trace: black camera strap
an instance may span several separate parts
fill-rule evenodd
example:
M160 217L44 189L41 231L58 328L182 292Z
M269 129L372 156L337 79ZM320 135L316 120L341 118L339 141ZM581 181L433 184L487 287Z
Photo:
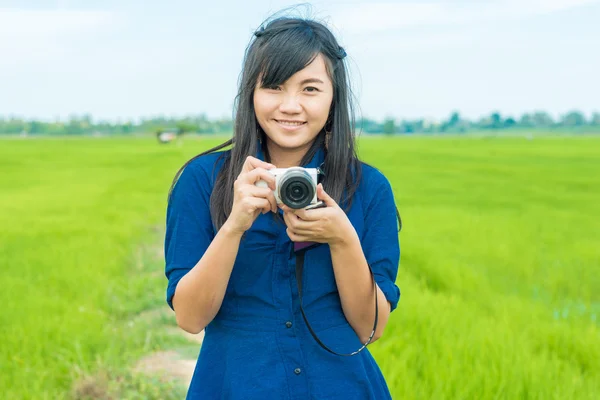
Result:
M371 342L376 330L378 319L378 301L377 288L373 273L370 266L369 267L375 290L375 317L373 329L367 342L362 347L355 351L347 354L335 352L329 348L319 339L309 323L303 308L302 301L302 291L303 283L302 285L303 268L306 249L303 249L296 252L296 277L298 289L300 308L303 318L312 336L322 348L333 354L340 356L352 356L357 354L364 349Z

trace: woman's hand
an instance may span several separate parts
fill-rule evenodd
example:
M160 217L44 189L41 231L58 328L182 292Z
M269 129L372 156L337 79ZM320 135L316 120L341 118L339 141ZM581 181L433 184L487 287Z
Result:
M295 242L309 242L328 243L332 245L345 242L351 235L356 234L354 228L345 213L338 205L324 190L320 183L317 187L317 198L325 202L326 207L312 210L299 209L295 210L284 205L280 205L284 213L284 219L287 226L288 227L286 231L291 240Z
M275 188L275 177L266 170L275 168L274 165L264 162L254 157L248 156L234 184L234 198L231 212L225 224L233 231L242 234L248 230L261 212L264 214L270 211L277 212L277 204L273 192ZM255 186L255 183L261 180L266 181L268 188Z

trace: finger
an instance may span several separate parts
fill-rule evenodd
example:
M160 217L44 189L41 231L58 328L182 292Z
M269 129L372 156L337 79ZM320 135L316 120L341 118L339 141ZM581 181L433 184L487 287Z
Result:
M277 213L277 204L273 191L269 189L269 192L266 198L269 202L271 207L270 209L273 213Z
M271 189L252 185L248 185L246 188L247 192L244 192L243 196L249 196L267 199L269 203L269 211L276 213L277 211L277 203L273 192Z
M301 209L295 209L288 206L283 203L282 202L279 206L284 212L285 214L286 212L289 213L295 214Z
M305 219L301 217L307 215L304 213L308 210L300 209L296 209L290 208L290 207L283 204L281 204L280 207L284 212L285 213L290 213L298 216L302 219Z
M272 190L268 188L251 185L248 185L243 188L244 194L245 196L249 196L267 199L268 195L272 194Z
M299 229L297 229L289 228L291 232L292 232L298 237L303 239L303 241L316 241L313 239L317 236L312 232L310 231L306 231Z
M294 242L303 242L310 241L308 237L301 235L297 234L292 230L289 228L287 228L286 231L287 234L290 239Z
M275 179L274 175L269 172L265 169L261 167L258 167L249 172L245 173L244 179L247 179L248 183L254 184L261 180L267 182L268 186L273 190L275 189Z
M294 214L298 217L305 222L310 222L317 221L323 218L323 213L327 210L324 208L318 208L320 209L308 210L303 209L293 210L293 214Z
M292 213L300 219L306 221L310 220L311 216L309 215L307 215L307 210L302 209L298 209L296 210L292 210Z
M284 221L286 225L286 226L291 227L293 226L293 222L290 220L290 216L289 213L285 212L283 214Z
M292 228L293 231L298 233L302 230L302 233L309 233L313 230L314 226L314 222L305 221L300 218L295 214L287 211L284 215L284 219L287 226Z
M258 167L249 172L242 173L238 176L238 180L243 183L255 185L257 182L262 181L266 182L268 188L275 191L275 177L264 168Z
M337 207L337 203L326 193L321 183L319 183L317 187L317 195L318 199L324 201L327 206L330 207Z
M304 234L311 233L307 230L306 230L304 226L302 226L302 222L305 222L300 220L292 213L284 213L283 217L287 227L293 232L297 234L301 232Z
M266 199L257 198L258 201L256 203L256 210L261 210L259 211L263 214L267 214L271 210L271 206L268 200Z
M268 200L264 198L254 197L249 197L245 198L243 202L246 208L246 211L251 213L258 210L262 212L263 214L270 211L271 206Z
M250 156L248 156L245 161L243 165L241 173L242 172L249 172L254 169L257 168L270 169L275 167L274 165L260 160L254 157Z

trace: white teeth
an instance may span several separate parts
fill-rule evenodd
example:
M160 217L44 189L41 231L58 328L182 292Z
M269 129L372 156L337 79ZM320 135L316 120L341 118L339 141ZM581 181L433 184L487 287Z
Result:
M302 125L304 123L302 122L296 122L280 121L276 121L279 123L283 125L296 126Z

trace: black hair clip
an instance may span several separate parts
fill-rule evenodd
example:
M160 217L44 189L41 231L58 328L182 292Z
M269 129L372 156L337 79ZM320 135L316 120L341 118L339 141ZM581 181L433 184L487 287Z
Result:
M340 60L346 57L347 55L347 54L343 47L340 46L338 50L338 57Z
M264 35L265 29L265 28L266 27L262 26L254 33L256 37L260 37Z

